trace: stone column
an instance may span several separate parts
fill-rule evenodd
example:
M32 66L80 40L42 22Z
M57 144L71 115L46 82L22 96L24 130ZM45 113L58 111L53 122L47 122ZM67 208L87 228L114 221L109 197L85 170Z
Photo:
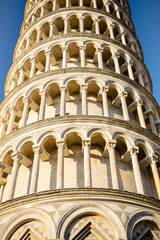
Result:
M34 157L32 168L31 180L30 189L30 194L32 194L36 192L38 179L39 168L40 160L40 155L42 152L41 147L38 143L37 145L33 145Z
M52 37L54 33L54 24L55 23L51 22L49 23L50 27L49 37Z
M2 118L1 117L0 124L0 140L4 135L4 133L6 124L6 120Z
M107 2L105 3L106 11L106 12L110 13L110 11L109 4L110 6L109 2Z
M53 1L53 7L52 11L55 11L56 9L56 1L57 0Z
M128 109L126 101L126 99L128 95L128 93L126 92L122 92L120 95L122 109L123 115L123 117L125 121L129 121L130 120L129 116Z
M3 194L4 189L4 185L1 184L0 187L0 202L2 202ZM3 172L3 170L6 168L2 165L0 165L0 183L2 178Z
M109 157L110 165L111 173L112 185L113 189L119 189L119 184L117 171L116 156L115 152L116 142L115 140L109 140L108 145Z
M98 68L103 69L103 57L102 52L103 54L103 48L98 48Z
M114 35L114 31L113 30L115 26L112 24L109 26L110 37L113 39L115 39Z
M12 79L11 86L11 91L15 89L17 84L17 79L13 78L15 79Z
M10 180L10 184L8 193L7 200L8 200L12 199L14 194L16 182L19 168L19 166L21 158L18 153L19 152L13 152L11 156L13 160L13 164Z
M82 32L83 34L84 30L84 21L83 17L80 17L79 21L80 27L80 32Z
M137 110L140 124L141 127L146 128L145 120L144 117L142 109L143 101L139 99L137 102Z
M51 55L50 51L46 51L45 54L46 58L45 71L45 72L50 71L50 59Z
M118 19L121 19L119 7L118 9L117 7L116 11L116 15Z
M97 19L95 19L95 33L99 35L100 33L99 24L99 20Z
M136 184L137 193L142 194L144 194L144 190L143 186L141 173L139 164L137 155L139 151L138 147L134 146L135 147L132 147L130 151L132 162L133 169L135 182Z
M138 75L139 84L143 86L144 87L146 86L144 86L143 73L140 71L139 70Z
M150 159L150 164L153 176L153 177L155 184L157 192L159 198L160 200L160 179L157 167L156 162L158 162L158 160L156 156L152 156Z
M60 109L60 116L65 116L66 110L66 86L61 86L60 88L61 92L61 96Z
M158 135L158 133L155 123L153 116L153 112L151 111L149 112L148 113L149 119L152 132L157 135Z
M31 64L30 77L31 79L35 74L36 65L36 61L35 57L30 59Z
M29 97L24 97L23 100L24 106L23 110L22 117L20 125L20 127L24 127L22 126L26 125L26 123L28 118L29 104L31 103L31 99L30 101Z
M57 167L57 179L56 188L58 189L62 189L64 186L64 181L63 183L64 175L64 141L57 141L56 143L58 148L58 152Z
M85 187L92 187L91 169L90 154L90 140L83 140L84 154L84 183Z
M21 67L18 81L18 85L19 85L23 82L24 76L24 69L25 68Z
M37 34L36 43L38 43L41 39L41 28L38 28L37 30Z
M122 44L127 45L126 42L126 37L125 39L126 33L124 32L125 31L121 32L121 36Z
M129 78L133 80L134 80L134 76L132 68L133 64L131 60L129 60L128 63L128 68Z
M93 8L97 9L97 4L96 0L92 0L93 4Z
M81 6L83 6L83 0L79 0L80 7Z
M83 84L82 86L81 84L82 98L82 115L88 115L87 99L87 91L88 85L87 84Z
M69 7L70 1L71 0L66 0L66 7Z
M15 107L12 106L9 110L10 114L10 116L7 130L6 134L10 134L8 133L12 132L14 124L15 116Z
M47 92L46 94L46 89L43 89L39 92L41 96L41 100L39 112L39 120L43 120L45 118L45 114L46 102L46 96Z
M116 53L114 53L113 56L115 68L116 73L121 74L121 72L119 64L119 59L118 61L119 55Z
M32 16L31 23L33 23L36 19L36 17L34 13Z
M102 92L103 107L103 112L105 117L109 117L109 109L107 96L108 88L109 87L103 86L101 90Z
M68 48L67 47L63 47L63 57L62 64L62 68L67 68L67 52Z
M80 46L80 50L81 62L81 67L86 67L86 63L85 54L86 47L84 46Z
M26 51L30 46L30 38L28 38L26 42L26 49L25 47Z
M64 19L64 34L67 34L68 32L68 19Z
M41 12L40 17L43 17L44 15L45 7L43 5L41 8Z

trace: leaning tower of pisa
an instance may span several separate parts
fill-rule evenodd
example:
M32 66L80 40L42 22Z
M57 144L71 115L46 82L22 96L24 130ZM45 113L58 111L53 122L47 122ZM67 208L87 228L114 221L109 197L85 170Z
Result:
M136 35L131 16L128 0L27 0L24 18L19 38L14 51L13 62L6 79L5 88L5 98L0 107L0 201L0 240L133 240L160 240L160 143L159 139L160 129L160 109L152 94L152 82L148 71L144 63L142 50Z

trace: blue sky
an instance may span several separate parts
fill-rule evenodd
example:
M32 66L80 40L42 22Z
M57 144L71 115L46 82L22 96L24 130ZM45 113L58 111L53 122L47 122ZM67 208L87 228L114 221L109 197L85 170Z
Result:
M159 27L160 21L160 0L129 0L131 8L132 16L133 21L135 25L137 35L140 41L144 53L144 57L145 63L148 68L150 72L153 83L153 94L157 100L160 105L160 89L159 85L160 79L160 25ZM26 3L26 0L0 0L0 55L0 81L1 85L0 92L0 103L4 97L3 93L4 91L4 85L7 73L9 69L12 64L12 59L14 48L18 39L21 25L23 20L25 3Z

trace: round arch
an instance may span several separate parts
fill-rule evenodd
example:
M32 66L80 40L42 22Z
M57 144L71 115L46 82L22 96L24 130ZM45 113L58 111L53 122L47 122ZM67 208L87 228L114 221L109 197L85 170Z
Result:
M5 240L9 239L9 236L18 228L23 224L29 221L30 220L35 220L39 221L45 225L48 231L50 239L55 239L55 225L53 221L49 215L44 211L39 209L33 208L29 208L31 209L26 209L16 214L14 214L14 216L9 219L11 220L7 221L7 222L2 229L0 238L3 240Z

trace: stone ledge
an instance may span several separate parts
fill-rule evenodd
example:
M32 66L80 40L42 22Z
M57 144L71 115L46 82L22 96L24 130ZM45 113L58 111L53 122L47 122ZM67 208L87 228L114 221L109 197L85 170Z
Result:
M118 119L104 117L102 116L94 116L90 115L86 116L78 115L70 115L68 116L50 118L32 123L18 129L5 136L5 137L0 140L0 146L2 146L10 140L16 139L15 138L15 137L25 133L28 131L33 131L39 128L52 125L53 125L61 123L80 122L86 123L84 122L96 123L112 125L124 128L142 135L148 138L153 141L157 144L160 145L159 139L160 139L158 136L139 126L135 124Z
M33 83L33 81L37 81L45 77L45 78L54 75L56 75L68 73L91 73L100 74L104 76L115 77L113 78L119 79L127 83L128 83L138 89L143 93L148 96L148 98L152 101L153 101L157 108L158 111L159 107L159 106L156 100L152 94L152 92L150 92L145 88L139 84L135 81L132 80L127 77L126 77L121 74L116 73L111 71L99 69L91 68L69 68L65 69L62 69L54 70L47 72L41 74L37 76L35 76L17 86L17 87L8 94L1 104L1 107L5 101L8 101L8 97L18 91L24 86L25 86L30 83ZM5 86L6 88L7 83L6 81Z
M35 204L36 202L39 203L43 201L50 201L54 202L62 200L63 201L64 199L68 201L85 201L83 200L89 201L87 200L94 201L100 201L98 202L105 201L109 201L118 202L137 205L141 207L147 207L154 210L159 211L160 211L160 200L147 196L131 192L124 191L120 190L107 189L103 188L72 188L68 189L69 188L66 189L50 190L24 196L16 198L12 200L7 201L0 204L0 209L1 213L10 209L14 209L12 208L32 203Z

